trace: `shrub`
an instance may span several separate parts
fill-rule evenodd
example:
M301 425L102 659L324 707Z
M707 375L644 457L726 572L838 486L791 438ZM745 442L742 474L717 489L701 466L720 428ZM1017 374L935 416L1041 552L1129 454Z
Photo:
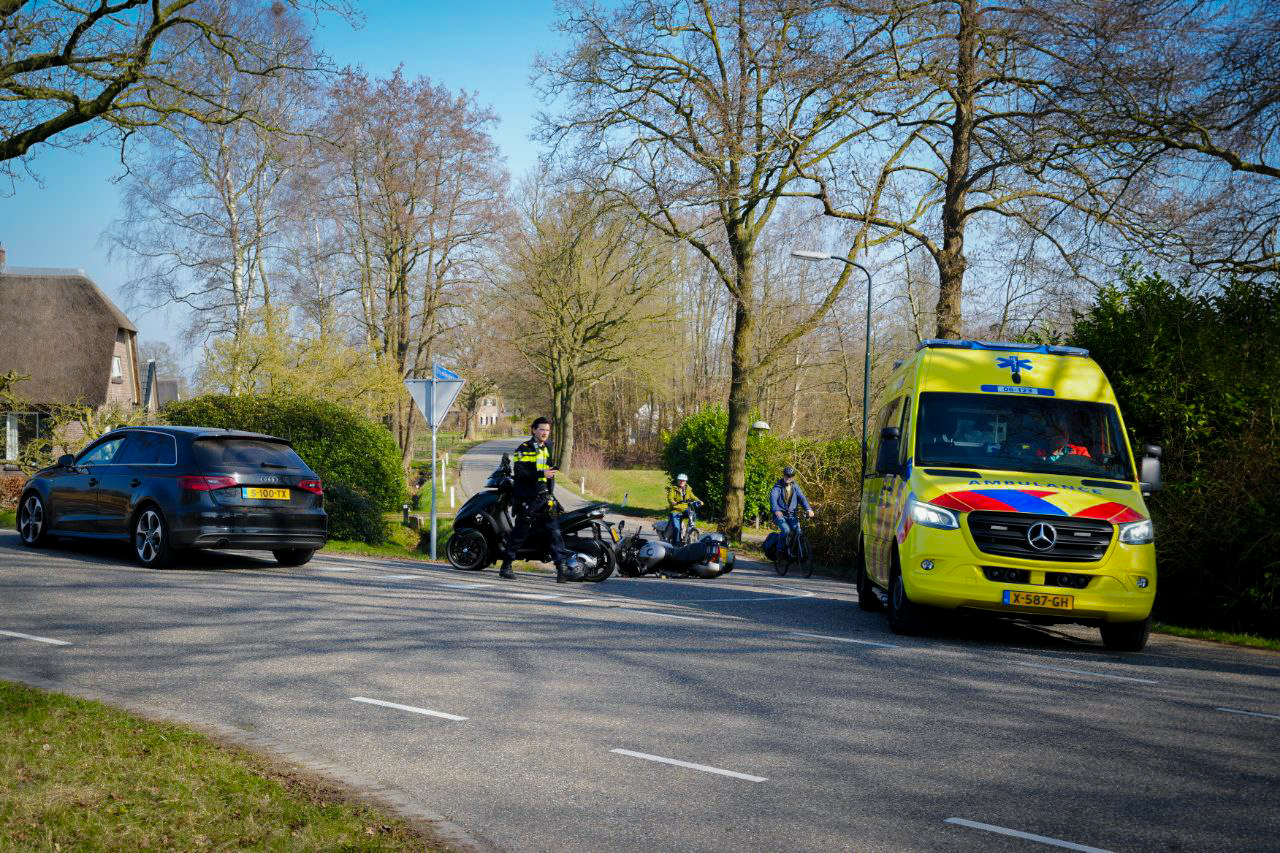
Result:
M722 406L706 408L690 416L665 440L663 459L668 475L673 478L681 471L689 476L692 489L706 502L702 512L708 515L722 513L724 502L725 452L728 428L728 413ZM748 439L745 472L744 518L756 515L768 516L768 493L781 468L783 442L768 433L752 433Z
M208 395L168 404L162 413L171 424L237 429L258 432L288 439L298 453L326 484L341 484L360 492L381 512L397 511L404 500L405 486L399 449L391 434L381 425L352 410L333 403L305 397Z
M324 491L330 538L335 540L358 541L373 545L383 544L387 538L387 525L378 507L367 497L355 489L340 483L325 484Z
M0 509L12 509L16 507L21 496L21 490L27 478L26 474L18 473L8 473L0 472Z
M1274 522L1280 511L1280 350L1274 344L1280 332L1280 285L1229 284L1215 293L1201 293L1130 267L1117 286L1104 289L1091 309L1078 319L1070 342L1088 348L1108 375L1119 401L1136 451L1146 442L1162 445L1166 488L1148 502L1157 530L1156 543L1160 580L1155 612L1160 619L1182 625L1276 635L1280 615L1280 530Z

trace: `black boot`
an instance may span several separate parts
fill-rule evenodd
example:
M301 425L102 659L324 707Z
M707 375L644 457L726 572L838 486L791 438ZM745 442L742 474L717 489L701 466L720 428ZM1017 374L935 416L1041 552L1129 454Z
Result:
M499 577L505 579L515 579L515 575L510 562L508 561L504 561L499 572Z
M556 563L555 567L556 569L556 583L565 583L569 581L564 565L561 563Z

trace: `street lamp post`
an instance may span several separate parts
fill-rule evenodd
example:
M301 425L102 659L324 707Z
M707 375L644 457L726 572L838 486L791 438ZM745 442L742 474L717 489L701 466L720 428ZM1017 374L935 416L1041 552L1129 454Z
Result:
M864 357L864 376L861 448L862 475L865 479L867 463L867 438L869 395L871 306L872 298L872 275L863 265L846 257L820 252L805 250L795 250L790 253L794 257L810 260L837 260L854 267L863 272L867 280L865 336Z

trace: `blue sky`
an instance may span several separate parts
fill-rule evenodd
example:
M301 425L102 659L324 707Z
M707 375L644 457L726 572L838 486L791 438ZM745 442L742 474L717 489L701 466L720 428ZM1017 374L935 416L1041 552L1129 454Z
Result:
M358 65L381 77L403 63L407 77L427 76L454 89L477 93L480 103L490 105L501 118L495 136L514 177L534 166L539 148L528 137L540 106L529 80L534 55L560 49L559 35L550 29L555 17L552 0L489 0L469 3L399 0L367 0L360 4L365 20L357 31L337 19L325 20L317 35L319 44L340 65ZM11 266L82 267L136 321L142 338L175 343L184 318L176 311L130 312L121 290L129 274L123 259L111 260L101 236L109 223L120 216L119 186L111 181L122 174L117 149L90 145L74 151L37 150L29 162L42 181L22 180L13 195L0 197L0 243L6 248Z

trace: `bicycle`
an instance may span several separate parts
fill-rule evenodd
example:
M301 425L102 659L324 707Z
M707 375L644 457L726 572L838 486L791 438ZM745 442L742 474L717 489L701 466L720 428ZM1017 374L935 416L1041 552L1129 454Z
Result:
M788 515L790 531L787 543L780 542L774 556L774 569L779 576L786 576L792 567L799 567L805 578L811 578L813 571L813 565L811 549L806 535L795 515Z
M696 510L702 505L702 501L693 501L686 511L677 514L678 527L674 533L676 547L681 547L699 539L701 535L700 530L696 527L697 517Z

